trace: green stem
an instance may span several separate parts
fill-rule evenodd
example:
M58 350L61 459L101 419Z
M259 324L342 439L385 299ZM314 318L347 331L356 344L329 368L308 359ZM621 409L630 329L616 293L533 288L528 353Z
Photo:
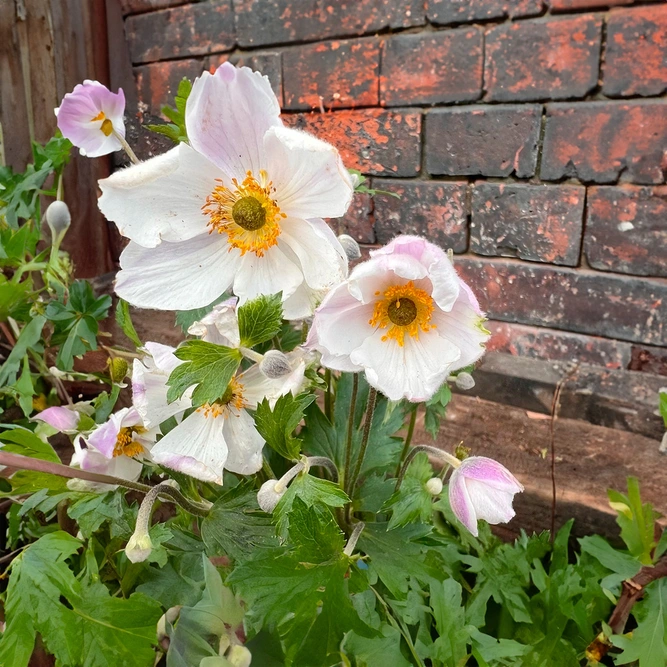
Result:
M395 492L399 490L408 467L413 458L421 452L423 452L438 458L443 461L445 465L449 464L456 468L460 466L461 462L456 457L445 451L429 445L416 445L409 453L406 457L404 462L399 472L395 488Z
M325 369L325 375L324 377L326 385L325 395L324 398L325 414L330 423L333 423L333 407L332 384L332 374L330 369Z
M346 443L344 467L341 481L343 489L347 491L346 486L350 478L350 473L355 421L356 404L359 384L359 377L357 373L353 373L353 383L350 406L350 410L347 424Z
M414 433L417 415L418 405L415 405L412 410L409 423L404 446L401 453L396 471L395 476L398 477L403 462L408 453Z
M362 467L368 445L377 396L377 390L371 387L369 392L364 425L360 449L353 474L348 486L350 498L353 495Z
M268 479L276 479L276 475L269 464L268 459L264 455L262 465L262 469Z

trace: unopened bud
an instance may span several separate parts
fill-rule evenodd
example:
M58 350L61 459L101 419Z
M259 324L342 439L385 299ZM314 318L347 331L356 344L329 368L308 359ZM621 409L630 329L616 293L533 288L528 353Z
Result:
M157 630L158 642L162 641L164 638L168 637L167 624L172 625L176 621L180 613L181 607L180 605L169 608L159 620L157 626Z
M433 477L425 483L425 488L431 495L436 496L440 495L443 489L443 483L441 479L437 477Z
M271 479L262 484L257 494L257 501L260 508L267 513L271 514L286 491L286 487L283 487L282 490L275 490L279 483L279 481L275 479Z
M456 387L461 390L469 390L475 387L475 382L471 374L465 372L461 372L456 375L455 381Z
M262 373L269 379L277 379L291 373L292 371L289 361L285 354L277 350L269 350L263 357L259 366Z
M136 563L145 561L151 553L152 549L152 543L149 534L146 532L137 530L130 538L125 548L125 554L131 562Z
M353 261L361 258L361 254L360 247L356 240L347 234L343 234L338 236L338 240L343 248L347 257L349 261Z
M46 211L46 221L51 231L53 244L60 240L64 235L71 224L71 215L68 206L63 201L57 200L50 204Z
M250 667L252 659L252 656L248 648L237 644L232 646L231 646L225 655L226 660L234 667Z
M127 375L129 367L127 361L120 357L116 357L112 358L109 358L108 363L109 376L113 383L121 383Z
M667 430L663 435L661 443L659 447L659 452L663 454L667 454Z

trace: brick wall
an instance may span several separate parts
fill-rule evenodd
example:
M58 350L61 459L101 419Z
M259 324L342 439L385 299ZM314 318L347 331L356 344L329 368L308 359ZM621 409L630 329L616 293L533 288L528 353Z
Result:
M555 359L577 359L610 367L664 372L667 367L667 92L667 3L624 0L207 0L191 3L174 0L122 0L126 33L142 110L155 114L183 76L194 77L228 59L260 70L268 76L285 110L285 122L331 141L340 148L347 165L368 174L376 188L401 193L401 198L358 195L346 218L333 224L368 245L384 243L400 232L423 234L457 253L456 265L478 293L493 323L492 349Z

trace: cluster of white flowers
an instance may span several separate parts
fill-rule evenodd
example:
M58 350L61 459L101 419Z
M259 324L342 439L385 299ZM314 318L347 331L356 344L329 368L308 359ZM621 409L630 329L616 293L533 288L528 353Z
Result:
M85 449L78 438L74 464L136 480L144 459L208 482L222 483L223 470L249 475L261 469L264 442L250 413L261 400L304 390L306 366L316 358L327 369L364 374L369 384L392 400L427 401L455 371L469 366L480 358L489 335L476 297L457 274L447 253L421 237L401 236L374 252L349 273L346 251L324 220L344 215L354 194L354 183L334 146L282 124L279 105L266 76L225 62L214 74L205 73L194 83L184 114L188 140L162 155L120 170L100 182L100 209L130 241L121 256L115 292L136 307L181 311L206 307L228 293L235 295L190 328L190 333L206 341L234 348L240 347L236 307L257 296L281 294L286 320L313 318L305 345L286 356L272 351L233 378L226 392L215 402L193 407L190 391L174 402L167 402L167 379L181 362L169 346L146 342L142 360L133 362L133 407L112 415L109 421L87 434ZM62 132L91 156L125 147L121 94L114 94L94 82L87 82L65 98L57 116ZM489 480L501 488L491 501L502 510L492 511L481 506L486 470L481 459L456 471L451 485L455 492L453 509L474 533L476 522L473 505L490 520L507 520L512 496L521 486L492 461ZM76 431L71 415L60 412L52 418ZM171 418L177 424L158 440L159 426Z

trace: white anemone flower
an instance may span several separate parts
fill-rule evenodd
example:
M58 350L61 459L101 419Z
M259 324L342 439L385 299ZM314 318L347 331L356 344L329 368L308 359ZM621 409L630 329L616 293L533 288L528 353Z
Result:
M426 401L433 396L451 372L474 363L483 355L485 343L490 334L483 326L484 316L472 291L459 277L445 252L422 238L411 236L400 236L384 247L372 252L369 260L356 266L347 280L331 291L316 310L306 347L320 351L322 364L331 369L352 372L364 372L369 383L392 400L404 398L414 402Z
M225 63L213 75L206 72L196 81L186 104L185 121L189 140L165 154L120 171L101 181L100 209L131 241L121 256L116 292L134 306L166 310L190 310L208 305L231 288L241 302L259 295L282 292L285 318L297 319L309 316L319 300L347 274L345 251L322 218L342 216L348 208L353 194L353 183L334 147L303 132L282 126L279 105L266 76Z

